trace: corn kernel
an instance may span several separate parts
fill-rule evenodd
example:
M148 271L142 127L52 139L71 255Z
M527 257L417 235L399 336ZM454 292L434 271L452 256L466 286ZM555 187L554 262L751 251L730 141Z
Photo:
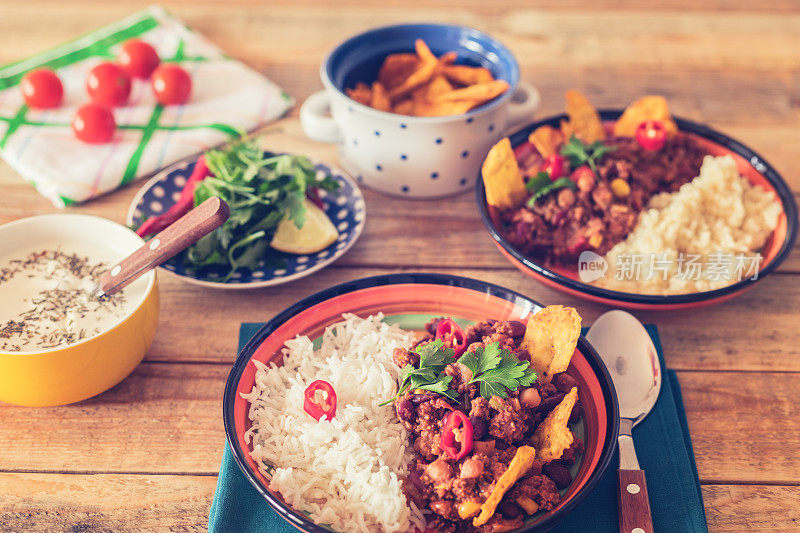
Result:
M464 501L458 506L458 514L461 519L466 519L477 515L480 510L481 505L475 501L470 500Z
M612 180L610 184L611 189L615 196L619 198L624 198L628 196L631 192L629 184L623 178L617 178Z
M538 504L530 498L524 496L517 499L516 501L519 506L523 508L526 513L530 515L535 514L539 509Z

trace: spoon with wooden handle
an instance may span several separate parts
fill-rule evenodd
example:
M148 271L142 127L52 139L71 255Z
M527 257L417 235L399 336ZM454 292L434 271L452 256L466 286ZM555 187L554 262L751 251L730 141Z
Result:
M94 293L97 297L117 292L145 273L171 258L220 226L228 219L230 212L228 204L218 197L211 197L203 202L156 235L145 244L101 275Z

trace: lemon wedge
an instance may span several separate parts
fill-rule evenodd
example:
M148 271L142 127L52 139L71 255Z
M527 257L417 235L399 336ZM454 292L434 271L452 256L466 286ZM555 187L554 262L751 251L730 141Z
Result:
M305 217L305 222L302 228L297 228L293 221L285 217L279 224L270 244L272 248L283 252L295 254L308 254L321 251L336 241L339 235L335 227L324 212L313 203L306 199L303 204L306 210Z

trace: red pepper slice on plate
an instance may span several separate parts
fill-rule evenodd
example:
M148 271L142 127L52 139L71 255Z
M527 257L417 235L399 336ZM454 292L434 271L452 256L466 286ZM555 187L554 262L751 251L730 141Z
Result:
M563 176L564 176L566 167L566 161L565 157L557 154L551 154L546 160L544 170L549 176L552 182L554 181Z
M324 417L329 421L333 419L336 412L337 402L337 397L332 385L328 382L323 380L316 380L307 387L304 393L304 410L313 418L318 421Z
M644 149L654 151L662 149L666 142L667 132L662 122L655 120L648 120L641 123L636 130L636 138L639 145Z
M454 351L454 357L457 358L465 352L466 348L466 335L459 325L451 319L444 319L438 322L435 338L441 340L446 344L449 343Z
M469 454L473 448L473 427L468 417L464 412L458 410L454 410L448 414L443 428L441 438L441 447L451 459L460 460Z
M197 184L205 179L210 173L202 154L198 159L191 174L182 190L178 201L163 214L148 219L138 228L136 232L139 236L144 237L154 233L158 233L176 221L191 210L194 205L194 191Z

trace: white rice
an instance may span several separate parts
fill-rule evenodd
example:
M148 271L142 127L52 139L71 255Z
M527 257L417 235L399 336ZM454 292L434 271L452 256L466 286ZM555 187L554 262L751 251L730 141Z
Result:
M640 213L637 225L628 237L609 251L606 257L609 266L608 275L597 284L613 289L644 294L671 294L704 291L720 288L751 276L757 269L760 256L754 254L762 248L775 228L782 209L773 193L752 184L737 172L735 160L729 155L719 157L705 156L698 178L683 185L676 193L660 193L651 199L646 210ZM702 269L698 279L688 267L687 260L701 256ZM641 256L639 279L631 279L631 257Z
M326 328L320 349L314 351L310 338L301 335L285 343L283 365L279 367L254 361L257 370L253 392L241 396L250 402L249 417L253 425L244 436L252 448L251 455L270 482L269 489L278 491L293 509L309 513L312 520L341 532L405 532L416 527L425 530L423 514L403 495L400 478L407 474L407 467L412 457L406 430L398 420L391 406L378 407L378 403L396 394L399 370L392 360L393 348L411 346L413 334L382 322L382 314L363 318L345 313L343 321ZM303 410L304 392L310 383L319 379L330 382L336 391L338 404L335 419L315 421Z

